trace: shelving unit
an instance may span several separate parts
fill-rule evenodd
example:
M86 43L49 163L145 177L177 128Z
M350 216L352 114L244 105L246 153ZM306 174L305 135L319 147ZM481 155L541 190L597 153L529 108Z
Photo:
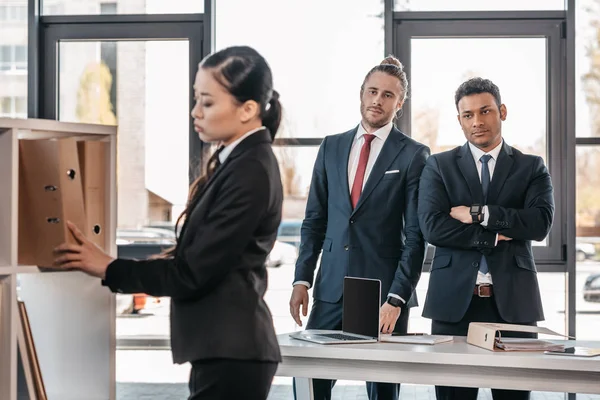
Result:
M42 140L72 137L79 141L102 141L107 143L104 153L105 161L104 220L104 248L111 254L116 256L116 126L67 123L49 120L29 119L0 119L0 219L0 400L17 400L18 380L17 325L19 321L17 299L23 300L27 308L44 383L49 400L115 400L115 297L96 279L77 271L60 272L50 271L33 266L23 266L18 263L19 213L27 210L19 210L19 140Z

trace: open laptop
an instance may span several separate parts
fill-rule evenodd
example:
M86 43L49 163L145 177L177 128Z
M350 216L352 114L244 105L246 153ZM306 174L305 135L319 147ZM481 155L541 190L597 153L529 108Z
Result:
M289 334L291 338L322 344L342 344L378 342L380 330L380 322L379 317L380 313L381 285L381 280L351 277L345 277L343 289L343 303L342 330L314 330L310 329Z

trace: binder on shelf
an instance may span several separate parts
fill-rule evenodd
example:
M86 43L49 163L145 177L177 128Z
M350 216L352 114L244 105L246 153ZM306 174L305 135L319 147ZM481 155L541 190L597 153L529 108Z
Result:
M101 248L105 250L105 223L106 219L105 210L107 174L107 156L108 144L100 141L81 141L77 143L82 182L84 207L86 215L86 219L87 231L83 231L87 237Z
M77 147L77 143L73 137L64 139L40 140L19 140L19 211L18 260L19 264L51 267L54 259L53 248L64 242L77 243L66 225L68 219L87 233L87 224L84 207L81 174Z

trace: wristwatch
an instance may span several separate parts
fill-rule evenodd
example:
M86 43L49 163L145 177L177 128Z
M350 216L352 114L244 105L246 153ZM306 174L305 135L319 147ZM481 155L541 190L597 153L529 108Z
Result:
M472 218L472 222L475 223L481 223L483 220L483 207L477 204L473 204L470 208L470 214Z
M399 307L402 305L402 301L401 300L397 298L392 296L388 296L386 302L391 305L395 307Z

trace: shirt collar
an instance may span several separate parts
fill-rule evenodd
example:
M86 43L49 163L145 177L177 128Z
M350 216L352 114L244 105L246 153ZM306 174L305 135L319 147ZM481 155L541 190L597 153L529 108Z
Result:
M475 162L478 162L483 155L485 154L489 154L495 160L493 161L497 161L500 152L502 148L503 143L502 139L501 142L493 149L487 153L486 153L480 149L469 142L468 144Z
M218 155L220 163L223 164L227 158L238 144L246 138L253 134L253 133L266 129L263 125L246 133L242 136L233 142L223 148Z
M373 133L378 139L380 139L385 142L385 141L390 134L393 127L393 122L390 122L379 129ZM355 140L359 140L363 135L367 134L367 133L363 126L361 121L358 127L357 132L355 138Z

